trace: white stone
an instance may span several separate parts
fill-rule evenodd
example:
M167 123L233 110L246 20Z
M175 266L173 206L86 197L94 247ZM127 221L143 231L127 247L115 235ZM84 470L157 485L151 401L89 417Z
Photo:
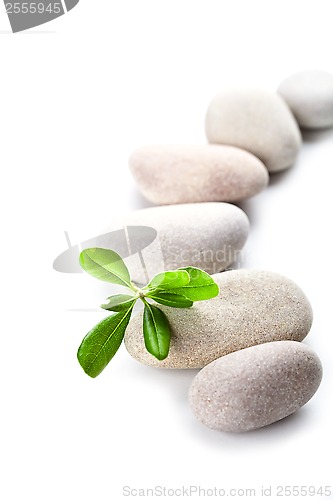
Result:
M156 240L141 252L142 260L146 267L146 272L142 269L142 265L130 266L132 279L138 283L145 283L157 273L182 267L191 266L198 267L211 274L225 269L237 259L247 239L249 231L249 222L245 213L239 208L233 205L225 203L199 203L193 204L172 205L148 208L130 213L123 221L124 226L145 226L155 229L157 233Z
M253 155L241 149L230 146L212 145L157 145L144 147L135 151L131 156L129 162L130 168L140 190L145 197L152 202L159 205L198 202L223 201L227 202L240 201L253 196L262 191L268 185L268 175L267 170L261 161Z
M290 341L280 341L255 346L230 354L211 363L198 373L191 386L189 396L190 404L195 415L205 425L213 429L232 432L242 432L266 426L280 420L293 413L308 402L318 389L322 378L322 367L319 359L312 349L301 343Z
M300 127L311 129L319 129L333 126L333 75L322 71L303 71L289 77L280 84L278 91L290 108L294 115Z
M301 143L301 135L295 118L282 98L276 93L258 89L226 89L219 93L212 101L209 106L206 117L206 132L209 143L232 145L244 149L252 153L262 160L269 172L281 171L289 167L295 162Z
M220 288L219 296L213 299L196 303L190 309L178 309L157 305L167 314L172 330L172 335L169 356L163 361L159 361L149 354L144 346L142 327L142 312L132 319L125 336L125 344L130 354L140 362L156 367L169 368L201 368L216 359L229 353L255 345L280 340L303 341L312 326L312 311L310 303L303 292L295 283L281 275L265 271L251 270L235 270L213 275Z

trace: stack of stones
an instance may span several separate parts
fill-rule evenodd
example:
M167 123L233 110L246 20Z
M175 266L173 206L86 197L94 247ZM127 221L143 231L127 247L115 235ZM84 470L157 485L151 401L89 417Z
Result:
M312 308L301 289L289 279L271 272L254 270L236 270L220 273L233 263L245 243L249 232L249 223L246 214L231 202L238 202L258 194L267 187L270 174L285 170L294 164L302 143L300 129L320 129L333 126L333 75L317 71L307 71L291 76L280 85L276 93L256 89L224 90L211 101L206 114L206 133L209 145L148 146L135 151L129 160L130 168L141 192L150 201L160 206L137 211L126 218L125 224L150 226L157 230L161 253L152 251L148 258L155 264L154 272L194 265L212 274L220 289L220 295L214 299L196 304L190 309L173 309L161 306L167 313L172 331L169 357L162 362L158 361L145 350L142 329L142 312L133 320L125 336L126 347L134 358L150 366L174 369L201 368L191 385L189 397L192 409L200 421L213 429L238 432L259 428L288 416L309 401L319 386L322 376L321 362L311 348L301 343L310 330L312 322Z

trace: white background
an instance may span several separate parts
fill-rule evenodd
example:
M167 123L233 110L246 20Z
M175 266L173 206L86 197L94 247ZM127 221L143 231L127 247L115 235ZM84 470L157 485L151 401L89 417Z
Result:
M2 461L0 490L3 500L122 499L122 487L146 488L158 485L174 488L181 485L227 488L256 488L259 496L261 485L332 485L332 262L332 188L333 130L306 134L298 161L291 170L273 177L271 186L263 193L243 205L252 223L252 233L244 252L244 266L277 271L293 279L305 290L313 306L315 317L313 328L306 341L323 358L324 382L313 400L295 415L268 428L239 436L208 430L194 419L187 403L187 392L195 371L159 371L138 364L123 347L102 375L94 381L85 375L76 361L76 350L86 332L103 317L99 312L74 312L70 309L94 308L107 296L107 286L85 275L57 274L52 268L53 259L66 248L65 229L74 244L94 236L120 214L148 205L138 194L127 168L127 156L138 146L150 143L205 143L204 116L209 101L222 86L249 85L273 89L289 74L302 69L321 69L333 72L333 6L331 1L235 1L81 0L76 8L58 20L25 33L12 35L4 11L0 15L1 91L0 95L1 239L1 445Z

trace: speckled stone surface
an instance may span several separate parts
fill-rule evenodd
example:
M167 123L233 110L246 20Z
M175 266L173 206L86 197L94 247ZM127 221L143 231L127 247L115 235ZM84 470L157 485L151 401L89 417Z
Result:
M144 147L137 150L130 156L129 165L132 173L143 195L152 202L159 205L168 204L219 201L229 202L242 200L253 196L263 190L268 185L268 175L267 170L261 161L253 155L241 149L230 146L212 145L158 145Z
M189 401L195 415L205 425L213 429L232 432L243 432L266 426L284 418L293 413L308 402L318 389L322 378L322 369L320 360L313 350L301 343L290 341L279 341L251 347L228 355L213 362L200 371L192 383L189 394Z
M269 172L281 171L289 167L295 162L301 143L301 134L295 118L282 98L276 93L258 89L226 89L218 94L209 105L206 116L206 134L209 142L236 146L244 149L252 153L262 160Z
M172 336L169 355L164 361L158 361L148 353L144 346L142 328L142 312L133 318L125 334L125 344L130 354L140 362L156 367L171 368L201 368L216 359L232 352L258 344L281 340L302 341L308 333L312 324L312 310L308 300L300 288L292 281L276 273L254 270L236 270L213 275L220 288L220 295L214 299L195 303L191 309L176 309L158 305L167 314L172 330Z
M278 91L292 111L298 123L302 128L317 129L329 127L333 127L333 75L322 71L302 71L289 77L280 84Z
M157 230L157 240L141 252L146 264L149 268L149 277L153 277L156 273L181 267L192 266L198 267L211 274L218 272L226 268L236 260L246 241L249 231L249 222L245 213L236 206L225 203L202 203L198 204L190 204L172 205L149 208L130 213L122 222L126 225L133 225L148 226ZM132 279L139 283L146 283L147 279L142 273L142 268L138 265L130 267Z

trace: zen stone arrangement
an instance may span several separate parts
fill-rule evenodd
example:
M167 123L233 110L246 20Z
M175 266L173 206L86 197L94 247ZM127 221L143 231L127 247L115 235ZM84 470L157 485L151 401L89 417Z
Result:
M333 75L318 71L306 71L289 77L273 92L257 89L224 89L210 102L206 116L207 145L154 145L140 148L130 156L129 166L141 192L149 201L161 206L140 210L129 215L124 222L131 225L146 225L156 229L160 245L160 254L153 247L148 256L156 272L188 266L196 266L211 274L221 290L216 298L195 304L191 309L172 309L162 305L161 310L167 310L172 332L169 356L161 362L148 353L144 345L142 331L142 313L133 319L125 335L125 346L133 357L146 365L171 369L201 368L190 387L189 402L196 417L205 425L216 430L238 432L256 429L273 423L291 414L310 400L320 385L322 374L321 362L313 350L302 342L309 332L312 324L312 309L307 297L293 281L272 272L246 269L222 272L235 261L249 234L249 222L245 212L230 203L240 201L256 195L267 187L270 174L287 169L295 163L302 141L300 129L319 129L333 126ZM142 279L138 269L135 278L139 283Z

